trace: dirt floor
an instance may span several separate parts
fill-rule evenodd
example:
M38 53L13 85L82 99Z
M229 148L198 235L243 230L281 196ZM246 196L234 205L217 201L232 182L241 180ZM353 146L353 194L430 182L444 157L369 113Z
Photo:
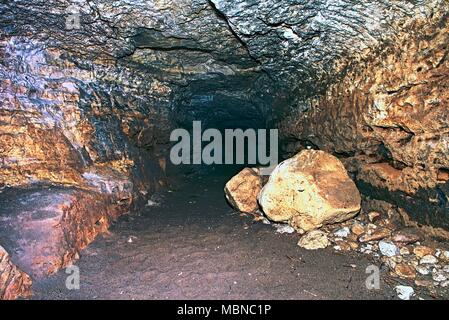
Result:
M298 236L293 234L277 234L273 226L251 221L251 217L242 217L228 206L224 197L223 186L233 172L209 171L189 175L183 183L161 195L161 205L148 207L138 213L122 217L111 227L110 234L101 236L84 251L76 265L80 270L80 290L68 290L65 285L67 275L63 270L47 279L34 281L34 299L391 299L396 297L392 287L381 281L380 290L367 290L365 283L367 276L365 269L373 263L368 256L356 253L338 253L331 249L308 251L297 246Z

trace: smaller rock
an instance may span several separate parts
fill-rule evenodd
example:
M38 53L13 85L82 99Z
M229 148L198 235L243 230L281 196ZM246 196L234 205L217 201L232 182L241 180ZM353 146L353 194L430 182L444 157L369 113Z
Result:
M227 200L235 209L245 213L251 213L256 212L259 208L257 200L257 197L262 187L261 178L259 174L259 169L255 168L245 168L227 182L224 189Z
M358 238L357 235L356 235L353 233L351 233L346 239L347 241L358 242Z
M416 278L415 283L417 286L426 287L432 287L434 285L433 281L429 280L417 279Z
M427 275L431 272L430 271L427 267L422 265L419 265L415 267L416 271L420 274L423 275Z
M274 224L274 226L276 229L276 233L283 234L285 233L290 234L295 232L295 229L287 224Z
M358 236L363 235L361 234L365 233L365 229L361 224L356 222L356 224L355 222L351 228L352 233L353 233Z
M375 241L381 240L390 236L391 235L391 231L385 228L381 228L379 229L374 231L370 234L366 233L360 236L359 238L359 242L363 242L361 243Z
M263 224L270 225L271 223L268 219L264 217L261 221L262 221Z
M398 263L394 269L394 272L400 277L406 279L414 279L416 276L416 272L414 268L405 263Z
M449 280L447 280L440 283L441 288L442 287L445 288L449 286Z
M420 236L410 231L402 230L401 230L393 233L392 237L392 241L394 242L408 244L414 243L421 240Z
M392 259L388 257L384 256L381 258L385 258L381 260L388 266L390 270L394 270L396 268L397 262Z
M436 264L438 261L439 260L435 257L431 255L427 255L421 258L419 263L422 265L423 264Z
M403 257L399 255L397 255L390 257L390 258L397 263L402 263L404 261Z
M399 249L401 250L399 251L401 255L410 255L410 251L407 247L403 247Z
M335 250L339 251L350 251L352 249L348 242L344 241L336 241L336 245L337 244L334 248L336 247L339 248Z
M382 255L389 257L395 256L395 255L399 254L399 248L393 243L389 241L383 241L383 240L379 242L379 249Z
M369 213L368 212L368 217L369 221L373 223L380 220L382 216L382 214L378 212L374 211L373 211Z
M398 226L396 222L395 222L391 219L382 219L375 223L378 225L382 227L384 227L391 230L395 230L398 229Z
M447 280L447 277L444 272L440 271L441 270L437 270L432 273L432 279L437 282L442 282Z
M360 252L367 254L368 254L372 253L372 249L373 249L372 245L368 244L363 245L360 249Z
M442 271L449 274L449 265L445 265L442 269Z
M445 261L449 262L449 251L442 251L439 258L444 261Z
M398 296L401 300L410 300L410 299L414 294L414 289L412 288L413 287L400 285L395 287L395 290Z
M304 235L298 242L298 246L299 246L308 250L313 250L327 248L325 247L329 246L329 241L326 233L320 230L312 230Z
M352 250L357 250L359 246L360 245L356 242L352 241L348 241L348 243Z
M429 247L425 246L416 246L414 249L414 254L420 258L421 258L428 255L433 255L435 250Z
M345 238L349 236L351 232L349 228L348 227L344 227L340 229L335 232L334 233L335 236L341 238Z
M149 199L146 204L145 206L150 207L156 207L160 206L160 203L154 201L150 199Z

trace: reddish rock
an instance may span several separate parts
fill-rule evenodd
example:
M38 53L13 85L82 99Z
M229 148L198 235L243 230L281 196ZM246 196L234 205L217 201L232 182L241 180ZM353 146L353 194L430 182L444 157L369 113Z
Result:
M5 190L0 196L0 238L2 242L12 255L16 264L23 270L33 276L39 277L53 273L77 259L79 251L86 247L99 234L107 230L112 220L129 210L129 202L121 202L117 196L73 188L51 187L28 189L13 189Z
M398 243L406 244L409 244L417 242L423 239L422 238L418 233L417 233L410 230L400 230L393 232L391 240Z
M373 223L379 221L382 217L381 213L374 211L368 213L368 217L369 221Z
M374 241L378 241L388 237L391 235L391 231L385 228L380 228L375 230L371 233L366 233L360 236L358 240L363 243L366 242Z
M406 32L395 34L395 40L373 50L369 50L351 63L340 62L348 68L341 78L330 86L324 94L304 103L311 106L307 110L289 114L281 123L281 135L293 141L309 141L321 150L341 155L344 159L348 169L355 175L360 190L374 198L387 201L406 210L412 218L423 224L428 224L449 229L447 199L448 195L449 159L448 145L449 97L446 78L449 74L448 53L448 41L449 21L445 14L438 14L429 19L410 22Z
M399 263L395 266L394 270L395 274L396 274L400 277L406 279L415 279L416 275L416 269L411 266L405 263Z
M425 256L432 255L435 253L435 249L425 246L417 246L413 249L413 253L418 257L421 258Z
M30 297L32 293L31 288L32 281L30 277L25 273L19 269L11 262L10 257L4 248L0 246L0 300L14 300L18 298L25 298Z
M356 222L355 222L351 228L351 232L357 236L359 236L364 233L365 233L365 229L360 223Z

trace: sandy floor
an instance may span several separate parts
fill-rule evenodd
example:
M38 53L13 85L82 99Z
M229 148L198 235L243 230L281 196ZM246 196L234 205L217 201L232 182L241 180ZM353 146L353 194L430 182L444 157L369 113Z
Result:
M163 195L163 204L159 207L150 207L137 214L122 217L111 229L111 234L99 237L92 245L82 252L81 258L76 264L80 269L80 290L68 290L65 286L66 274L63 269L57 274L45 280L35 281L34 290L34 299L390 299L396 297L391 287L381 281L381 290L367 290L365 284L367 276L365 270L372 262L365 256L355 253L336 254L332 248L316 251L307 251L297 246L298 235L277 234L272 226L254 222L248 217L241 217L228 206L224 198L223 186L230 174L209 173L192 175L177 189Z

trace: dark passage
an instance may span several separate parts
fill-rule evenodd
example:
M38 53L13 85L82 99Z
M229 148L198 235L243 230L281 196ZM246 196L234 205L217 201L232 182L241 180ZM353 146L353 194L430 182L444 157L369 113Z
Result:
M449 2L445 0L156 0L134 1L87 0L0 0L0 299L242 299L394 299L449 298L449 279ZM188 141L187 162L173 156L176 133ZM367 287L369 265L380 271L380 289L374 291ZM70 290L68 269L80 268L80 290ZM217 166L192 166L200 152L217 141L217 148L201 155L202 164L213 163ZM227 144L226 129L240 129L232 139L245 145ZM277 167L270 179L259 167ZM199 122L206 139L191 133Z

